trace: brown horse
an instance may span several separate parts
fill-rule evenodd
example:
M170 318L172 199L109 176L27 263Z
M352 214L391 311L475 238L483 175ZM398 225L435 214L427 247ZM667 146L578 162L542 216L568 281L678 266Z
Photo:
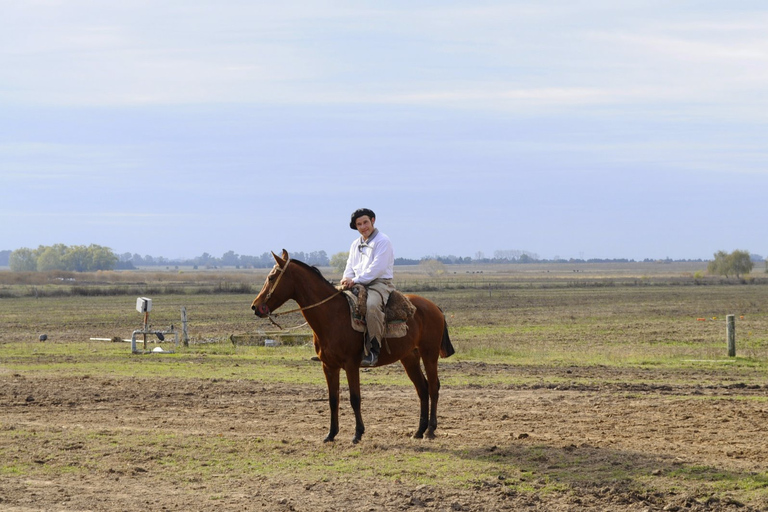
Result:
M328 386L331 417L330 430L324 442L333 441L339 430L338 414L340 370L345 369L350 392L350 401L355 415L356 425L353 443L359 443L364 432L361 410L360 377L359 372L363 348L363 334L352 329L350 308L347 300L317 269L297 260L292 260L284 249L281 258L273 253L276 265L267 277L262 289L251 305L258 317L272 317L272 312L290 299L295 300L313 332L315 350L321 362ZM437 370L438 356L447 357L454 353L448 334L447 324L441 310L431 301L416 295L406 295L417 308L415 314L407 323L408 328L406 337L385 339L377 366L385 365L400 361L415 386L420 402L420 421L414 438L433 437L437 424L437 404L440 385ZM423 363L426 377L421 369L420 359Z

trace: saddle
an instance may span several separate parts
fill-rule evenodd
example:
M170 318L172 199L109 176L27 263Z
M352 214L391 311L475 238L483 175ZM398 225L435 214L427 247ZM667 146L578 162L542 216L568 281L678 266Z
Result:
M416 308L406 296L395 289L389 296L385 309L385 315L386 327L385 338L399 338L407 335L407 321L415 314ZM354 285L351 290L345 290L344 294L350 304L352 328L359 332L366 332L365 316L367 311L367 298L368 290L362 285Z

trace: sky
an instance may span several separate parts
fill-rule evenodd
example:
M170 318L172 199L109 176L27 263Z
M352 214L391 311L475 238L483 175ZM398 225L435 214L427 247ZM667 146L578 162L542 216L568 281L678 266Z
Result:
M345 252L356 235L348 226L351 211L364 206L377 212L376 226L391 238L397 257L490 256L497 250L525 250L545 258L709 259L717 250L744 250L768 256L765 197L768 190L768 5L763 1L654 0L424 1L233 1L183 0L109 2L82 0L0 1L0 251L54 244L109 246L114 252L181 258L230 252L255 256L271 250Z

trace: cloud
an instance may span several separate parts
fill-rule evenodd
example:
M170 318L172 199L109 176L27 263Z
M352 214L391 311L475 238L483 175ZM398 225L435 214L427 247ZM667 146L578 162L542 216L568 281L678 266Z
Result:
M693 20L671 8L664 19L635 4L545 2L535 5L488 2L417 7L399 4L349 6L333 2L324 5L298 1L269 5L230 1L224 9L219 4L186 2L110 4L82 1L12 4L0 24L3 45L0 51L0 103L39 105L111 106L218 104L323 105L380 104L470 109L502 109L515 112L588 106L707 101L714 107L727 101L728 91L750 89L753 102L763 102L762 94L753 90L768 82L768 46L763 19L750 13L737 13L718 23L718 13L701 10Z

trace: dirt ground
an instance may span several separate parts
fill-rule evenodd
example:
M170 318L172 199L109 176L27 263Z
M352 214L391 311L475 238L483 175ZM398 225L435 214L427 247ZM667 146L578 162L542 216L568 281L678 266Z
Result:
M374 511L397 510L482 511L490 510L709 511L768 509L762 494L708 497L713 478L722 482L765 473L768 447L764 424L768 418L768 387L733 384L712 385L622 384L630 382L675 382L669 375L650 375L646 369L617 370L608 368L525 368L467 363L441 365L441 371L469 374L516 372L526 377L542 375L542 385L443 387L439 409L439 429L435 440L414 440L409 437L416 425L416 395L411 388L363 384L363 411L367 429L361 445L350 444L355 424L344 391L340 433L335 443L321 443L329 425L325 387L289 386L252 381L58 377L31 377L0 369L0 453L9 465L40 467L35 478L0 472L0 509L9 511L164 510ZM292 458L319 452L329 459L343 459L359 452L388 453L406 458L427 452L454 457L458 464L495 461L499 475L479 479L459 488L409 483L381 476L321 477L290 470L269 474L215 471L196 478L190 471L163 466L164 455L175 449L173 438L128 447L103 441L111 436L119 440L126 433L168 432L184 436L187 448L205 466L204 440L219 437L236 453L265 442ZM688 471L688 485L680 487L672 477ZM559 376L581 384L544 384ZM75 468L45 475L45 466Z

